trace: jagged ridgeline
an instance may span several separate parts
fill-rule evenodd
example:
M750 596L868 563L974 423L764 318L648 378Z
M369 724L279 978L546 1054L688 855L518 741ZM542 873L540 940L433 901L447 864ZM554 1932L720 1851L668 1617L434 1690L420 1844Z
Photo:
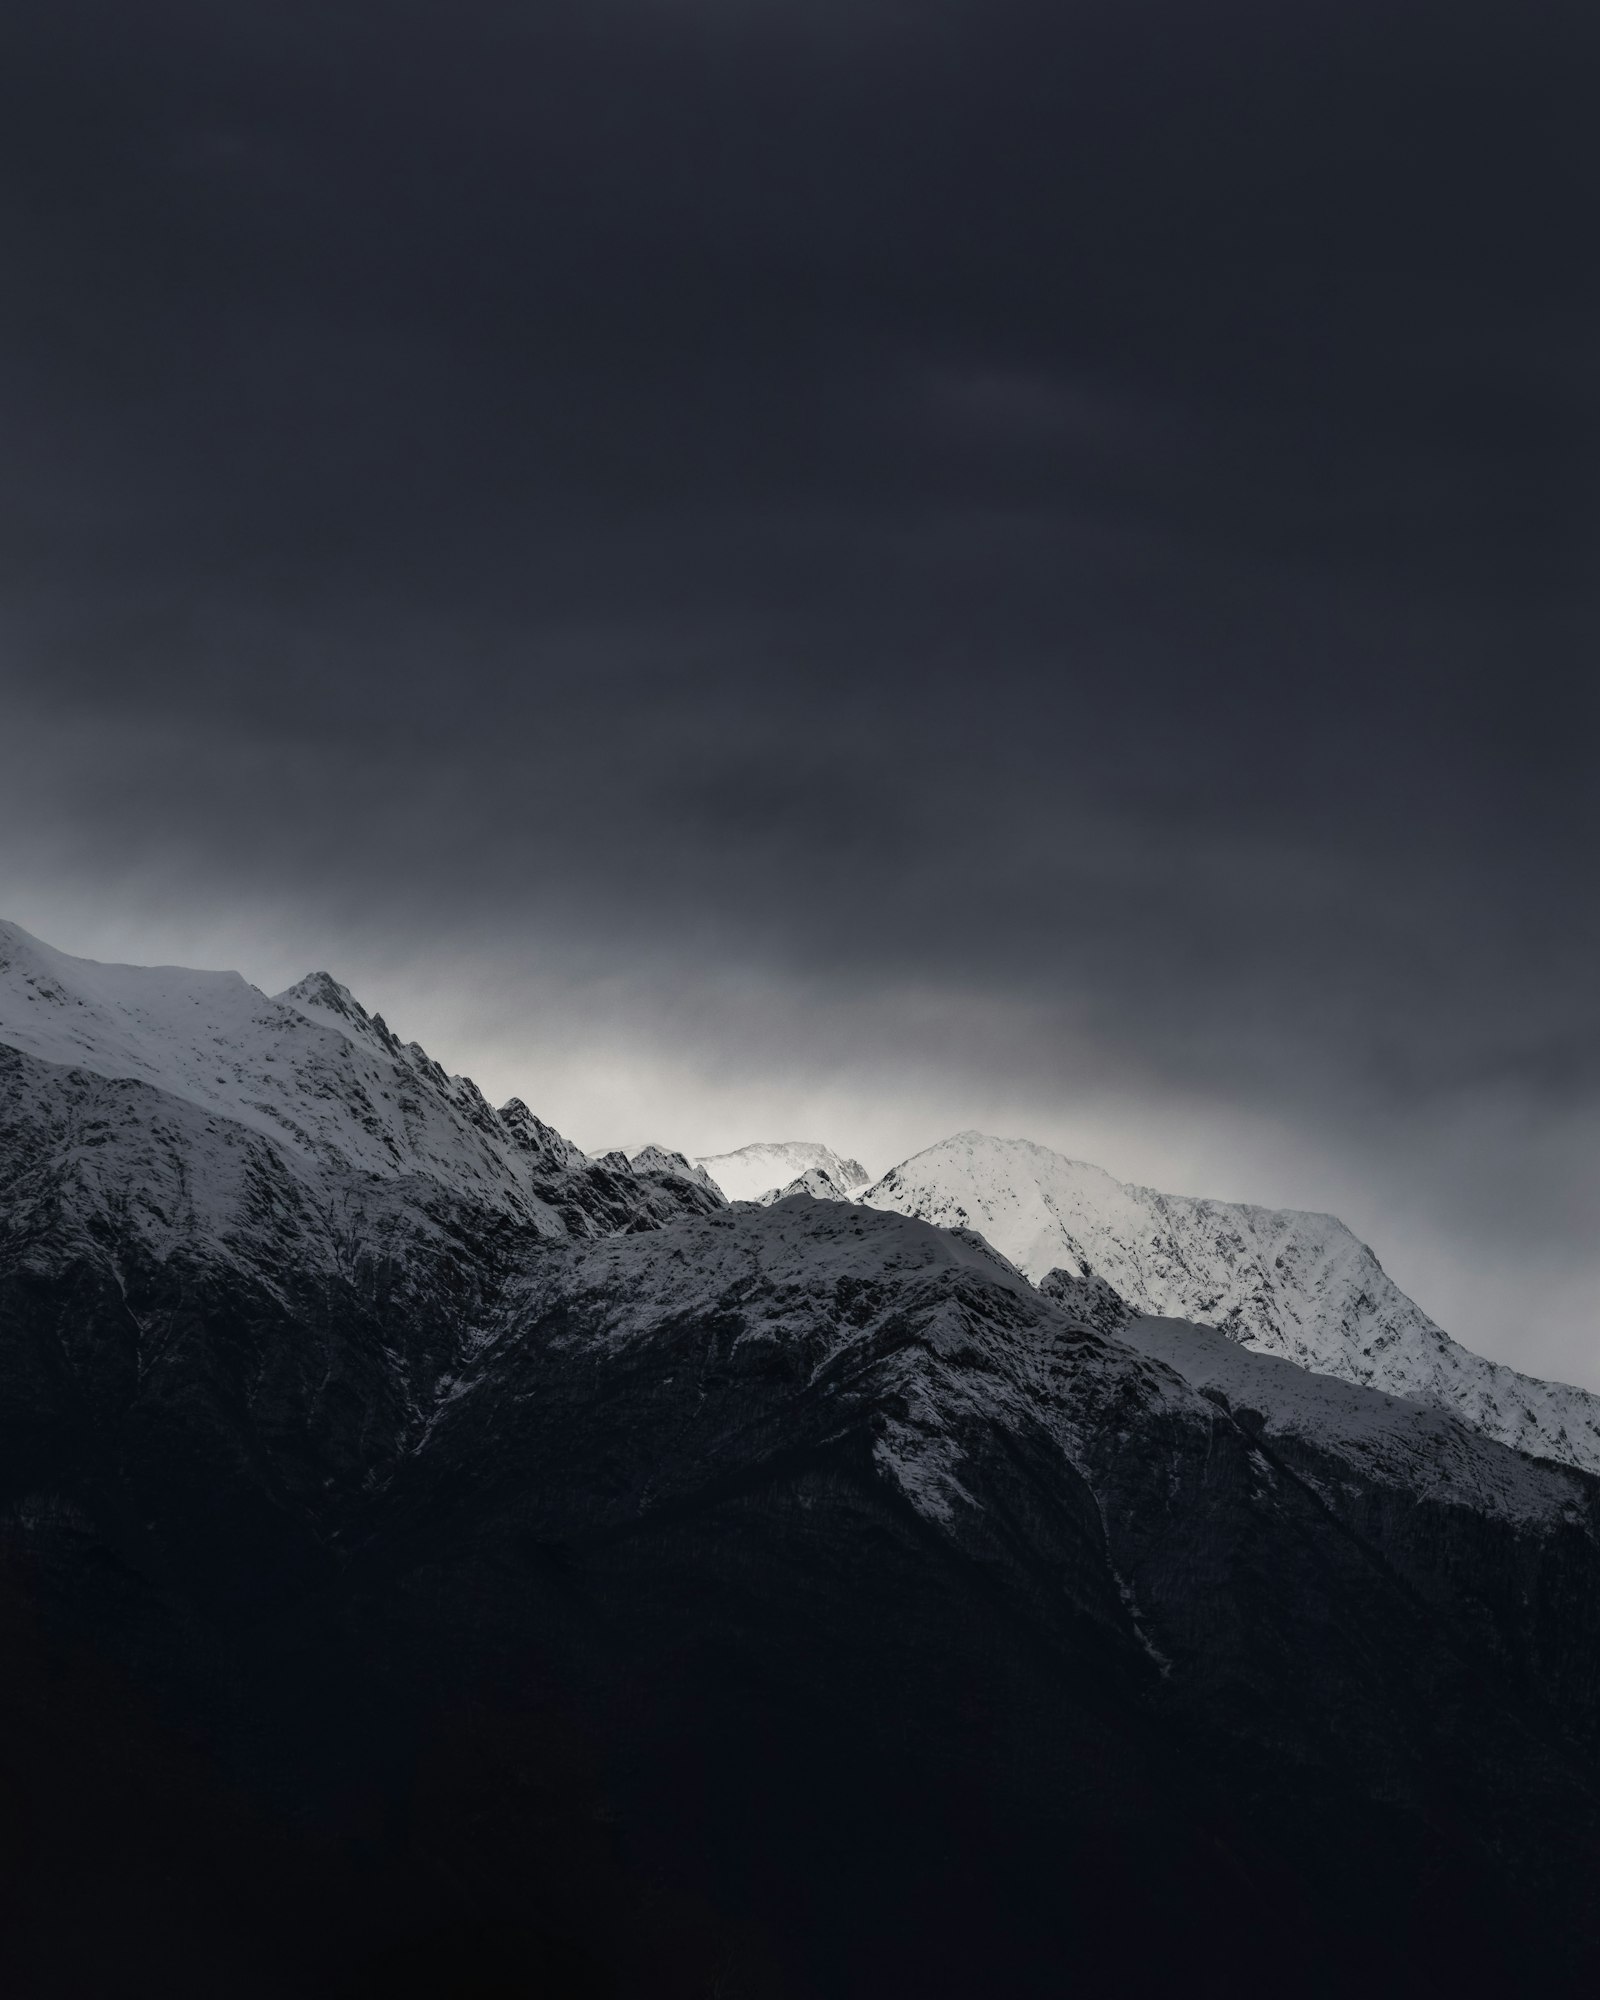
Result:
M1581 1392L1493 1377L1494 1411L1458 1388L1470 1364L1330 1221L1160 1197L1017 1145L963 1135L876 1182L823 1148L759 1148L790 1170L749 1188L662 1147L589 1159L516 1101L496 1110L321 974L271 1000L232 975L87 965L0 925L0 1760L6 1837L0 1971L21 1994L1048 1995L1273 1988L1330 1993L1592 1990L1600 1834L1600 1550ZM1427 1380L1391 1380L1396 1357L1444 1356Z

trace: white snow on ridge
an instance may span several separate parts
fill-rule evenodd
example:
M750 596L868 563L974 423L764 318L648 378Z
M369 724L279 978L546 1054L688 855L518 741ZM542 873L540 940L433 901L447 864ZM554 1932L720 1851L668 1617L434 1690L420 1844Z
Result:
M1587 1518L1588 1499L1579 1477L1561 1467L1537 1463L1483 1435L1452 1413L1313 1373L1192 1324L1140 1318L1114 1336L1068 1337L1057 1310L971 1231L943 1231L888 1210L866 1226L859 1207L800 1197L697 1218L674 1230L666 1256L661 1238L619 1237L582 1248L576 1272L550 1262L530 1268L506 1314L513 1327L553 1289L574 1306L561 1338L609 1352L657 1338L662 1325L718 1314L734 1291L750 1321L739 1343L780 1342L806 1355L812 1382L851 1349L869 1358L881 1319L917 1318L919 1336L872 1361L877 1391L893 1391L873 1449L876 1462L928 1519L946 1523L973 1498L963 1478L972 1431L998 1424L1015 1435L1050 1435L1067 1461L1083 1469L1093 1411L1123 1407L1128 1393L1185 1421L1215 1422L1205 1394L1221 1390L1227 1407L1268 1441L1299 1438L1335 1463L1299 1473L1328 1504L1342 1504L1340 1466L1349 1472L1348 1494L1382 1483L1407 1494L1540 1527ZM839 1284L848 1280L876 1309L860 1319L834 1309ZM1085 1405L1060 1393L1065 1375L1101 1386ZM963 1278L978 1282L976 1298L939 1286Z
M322 1167L346 1168L388 1179L420 1174L494 1208L543 1220L549 1212L530 1190L530 1176L583 1166L583 1154L514 1099L496 1112L469 1079L450 1076L416 1044L403 1045L327 974L315 974L272 999L234 973L103 965L57 951L0 921L0 1041L39 1061L105 1078L138 1082L272 1139L285 1152Z
M494 1111L469 1079L450 1076L416 1044L403 1044L328 974L315 974L272 999L235 974L99 965L54 950L0 922L0 1042L19 1053L10 1101L36 1132L52 1127L83 1186L110 1191L114 1161L161 1231L179 1214L235 1208L258 1165L243 1141L217 1133L222 1123L268 1140L307 1202L333 1201L340 1173L394 1184L416 1179L554 1234L568 1226L538 1191L587 1168L585 1155L514 1100ZM964 1132L904 1162L868 1188L860 1165L815 1142L757 1145L692 1163L660 1146L606 1158L615 1169L706 1183L744 1204L769 1199L770 1211L854 1201L972 1236L1037 1284L1054 1268L1107 1284L1138 1314L1215 1325L1233 1341L1315 1372L1449 1411L1488 1436L1526 1452L1600 1472L1600 1396L1522 1375L1460 1348L1393 1284L1371 1253L1335 1217L1162 1195L1032 1144ZM85 1091L83 1078L125 1086Z
M967 1495L960 1478L967 1425L1047 1430L1070 1458L1075 1434L1052 1391L1063 1324L1059 1313L987 1244L969 1232L946 1232L900 1216L865 1217L858 1205L801 1198L713 1212L681 1223L670 1237L617 1236L582 1246L571 1266L551 1259L530 1267L502 1307L506 1329L516 1328L554 1292L565 1300L565 1328L557 1339L611 1353L659 1338L663 1325L725 1312L732 1291L749 1323L736 1344L782 1345L806 1357L812 1384L844 1354L858 1353L893 1400L886 1428L873 1442L874 1461L925 1517L945 1523ZM1168 1372L1150 1367L1115 1343L1099 1344L1094 1365L1115 1377L1143 1369L1147 1393L1193 1406L1192 1394ZM873 1358L880 1322L901 1322L909 1309L918 1317L920 1337ZM1010 1294L1005 1312L968 1311L959 1295L962 1280L973 1280L990 1299ZM836 1305L841 1285L849 1285L866 1312L842 1314ZM492 1367L493 1337L483 1350Z
M868 1183L870 1177L858 1161L842 1157L825 1145L814 1142L753 1143L730 1153L701 1157L693 1163L705 1171L730 1201L757 1200L775 1190L784 1190L812 1170L821 1170L845 1198L852 1197Z
M1257 1353L1213 1330L1182 1322L1140 1317L1118 1332L1117 1340L1170 1367L1199 1392L1221 1391L1230 1409L1256 1413L1266 1439L1299 1438L1348 1462L1353 1472L1395 1484L1420 1497L1467 1506L1509 1519L1542 1522L1584 1518L1586 1494L1572 1472L1533 1461L1471 1427L1456 1413L1303 1369L1280 1357Z
M731 1286L756 1278L767 1295L761 1326L781 1330L787 1320L813 1334L830 1353L855 1343L862 1334L834 1310L833 1295L839 1279L971 1273L1011 1291L1042 1318L1052 1309L981 1240L928 1229L907 1218L894 1218L887 1227L868 1224L857 1208L799 1202L712 1212L676 1227L670 1236L622 1234L579 1246L581 1288L571 1296L593 1300L598 1337L608 1349L655 1337L664 1319L715 1310ZM540 1265L523 1280L528 1295L537 1298L546 1286L570 1286L571 1280L551 1266Z
M967 1131L901 1163L858 1197L865 1204L979 1232L1036 1283L1055 1267L1105 1280L1140 1314L1213 1325L1244 1346L1283 1357L1306 1369L1451 1411L1486 1434L1526 1452L1600 1471L1600 1398L1579 1388L1531 1378L1459 1347L1391 1281L1372 1253L1336 1217L1169 1195L1119 1182L1102 1170L1029 1143Z

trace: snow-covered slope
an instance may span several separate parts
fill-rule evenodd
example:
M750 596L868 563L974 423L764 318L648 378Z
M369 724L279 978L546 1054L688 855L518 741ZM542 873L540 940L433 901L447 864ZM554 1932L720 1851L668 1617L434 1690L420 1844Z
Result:
M178 1122L200 1134L222 1122L266 1138L301 1179L331 1172L389 1181L418 1177L448 1195L560 1235L574 1224L570 1195L597 1193L602 1203L642 1181L631 1169L597 1171L582 1152L514 1099L496 1111L469 1078L451 1076L416 1043L405 1044L327 973L316 973L270 999L235 973L97 964L58 951L0 921L0 1042L31 1060L25 1086L35 1100L64 1071L138 1085L206 1116Z
M944 1226L974 1228L1038 1284L1054 1271L1108 1285L1138 1313L1217 1326L1237 1342L1318 1372L1453 1411L1487 1434L1525 1451L1600 1471L1600 1397L1570 1386L1539 1381L1469 1352L1450 1339L1390 1280L1371 1251L1333 1216L1182 1197L1121 1183L1096 1166L1070 1160L1039 1145L967 1131L902 1162L858 1198Z
M1248 1420L1267 1441L1298 1440L1345 1463L1354 1479L1375 1480L1427 1499L1516 1520L1550 1522L1581 1517L1585 1496L1576 1476L1503 1447L1452 1412L1303 1369L1279 1357L1255 1352L1213 1330L1182 1322L1137 1317L1117 1330L1118 1341L1168 1366L1205 1397Z
M706 1171L728 1200L755 1200L775 1190L784 1190L814 1168L822 1171L845 1196L853 1196L868 1183L870 1177L859 1162L839 1155L828 1146L814 1142L753 1143L730 1153L701 1157L694 1163Z
M997 1433L1019 1457L1046 1439L1059 1468L1049 1488L1127 1451L1130 1426L1148 1426L1136 1462L1168 1424L1210 1429L1219 1409L1252 1443L1305 1446L1316 1465L1297 1467L1335 1514L1375 1487L1520 1524L1585 1527L1592 1497L1577 1472L1531 1461L1445 1411L1321 1375L1243 1347L1210 1328L1146 1317L1125 1322L1114 1335L1087 1333L972 1231L932 1229L890 1210L863 1216L861 1206L800 1199L740 1206L686 1222L670 1236L619 1236L536 1259L502 1297L497 1325L478 1339L442 1423L464 1416L471 1396L512 1405L501 1367L524 1368L529 1321L551 1322L559 1348L614 1359L630 1348L662 1353L663 1329L728 1328L748 1379L768 1375L840 1398L882 1396L871 1453L878 1468L930 1522L976 1521L984 1509L973 1480ZM665 1467L649 1457L652 1502L667 1503ZM698 1452L682 1459L691 1479L704 1477ZM682 1357L660 1362L670 1384ZM1270 1465L1253 1475L1270 1485Z

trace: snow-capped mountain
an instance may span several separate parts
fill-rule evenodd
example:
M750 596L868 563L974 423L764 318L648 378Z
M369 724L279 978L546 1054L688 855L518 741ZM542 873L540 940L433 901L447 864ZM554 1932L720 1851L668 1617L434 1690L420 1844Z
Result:
M316 973L271 998L234 973L99 964L56 951L10 923L0 923L0 1048L12 1052L9 1102L43 1130L98 1104L106 1130L137 1146L168 1127L187 1132L194 1156L183 1176L188 1205L227 1209L226 1195L266 1143L274 1174L325 1207L328 1179L417 1184L553 1235L594 1233L622 1223L630 1206L668 1213L719 1199L710 1188L690 1189L694 1176L597 1167L515 1097L495 1110L469 1078L450 1075L415 1042L403 1043L328 973ZM81 1152L76 1166L104 1181L118 1170ZM129 1100L126 1086L151 1094L146 1102ZM118 1088L85 1092L87 1078ZM126 1175L137 1186L144 1168Z
M1169 1195L1120 1182L1104 1171L1029 1142L965 1132L934 1146L891 1169L857 1199L939 1224L977 1230L1031 1279L1068 1301L1071 1287L1107 1286L1136 1313L1215 1325L1234 1340L1317 1372L1450 1410L1491 1437L1538 1455L1600 1471L1600 1398L1576 1387L1542 1381L1478 1356L1451 1340L1385 1273L1373 1253L1334 1216Z
M1312 1348L1325 1321L1393 1354L1418 1336L1335 1223L1152 1196L1043 1153L967 1136L895 1170L861 1204L813 1157L768 1201L726 1202L666 1148L589 1160L515 1104L496 1112L320 974L272 1000L230 976L92 966L0 932L0 1793L0 1844L24 1858L26 1893L0 1926L0 1979L20 1993L150 1991L336 1999L399 1990L701 1995L1057 1995L1064 1964L1085 1992L1229 1992L1314 1963L1323 1995L1371 1994L1377 1964L1407 1993L1463 1990L1486 1964L1545 1994L1595 1990L1592 1862L1600 1837L1600 1480L1508 1447L1454 1414L1252 1350L1285 1325ZM1183 1296L1236 1333L1136 1314L1131 1303Z
M1504 1448L1443 1413L1325 1378L1192 1327L1142 1319L1114 1338L1086 1330L978 1238L855 1204L801 1199L709 1209L658 1230L579 1239L524 1232L506 1257L487 1231L352 1263L270 1306L247 1271L199 1284L188 1256L132 1257L121 1220L67 1261L0 1247L0 1758L36 1832L22 1921L53 1976L19 1992L124 1992L70 1912L121 1891L116 1951L137 1947L145 1992L303 1994L327 2000L375 1990L661 1994L1056 1995L1064 1962L1091 1992L1216 1992L1312 1953L1324 1996L1372 1992L1370 1965L1423 1952L1431 1979L1376 1991L1462 1991L1478 1957L1515 1960L1543 1994L1592 1991L1592 1873L1600 1744L1599 1481ZM461 1954L505 1936L560 1939L555 1978L459 1985ZM441 1978L350 1986L349 1961L441 1927ZM173 1916L174 1879L218 1918L205 1976L178 1978L190 1920ZM414 1358L441 1326L450 1338L426 1396Z
M840 1156L828 1146L814 1142L753 1143L730 1153L700 1157L694 1164L705 1170L729 1201L754 1200L788 1186L812 1170L821 1170L845 1196L852 1196L867 1185L870 1177L859 1161Z
M319 1239L331 1258L370 1184L422 1188L555 1237L653 1225L722 1199L774 1201L797 1193L898 1211L945 1228L974 1230L1067 1309L1109 1332L1122 1310L1218 1326L1233 1339L1318 1372L1453 1411L1487 1434L1526 1451L1600 1471L1600 1396L1529 1377L1460 1348L1389 1280L1371 1251L1334 1217L1159 1194L1027 1142L963 1133L911 1158L868 1187L862 1166L813 1141L758 1145L695 1162L656 1144L592 1161L515 1099L495 1110L468 1078L450 1076L417 1043L403 1043L328 973L316 973L271 998L232 973L97 964L57 952L14 926L0 923L0 1049L7 1049L14 1137L26 1126L34 1149L86 1128L95 1138L70 1150L70 1176L90 1210L129 1197L153 1243L182 1233L177 1217L203 1218L214 1242L256 1229L275 1212L306 1260Z

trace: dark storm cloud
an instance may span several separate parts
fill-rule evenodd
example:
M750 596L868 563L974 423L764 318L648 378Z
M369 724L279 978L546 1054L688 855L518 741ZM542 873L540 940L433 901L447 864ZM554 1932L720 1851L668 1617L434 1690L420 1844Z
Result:
M35 880L92 869L138 893L291 899L425 937L540 938L644 968L663 997L727 963L846 996L921 987L970 1002L976 1065L1047 1065L1069 1035L1109 1072L1292 1107L1308 1127L1377 1116L1443 1121L1477 1100L1563 1118L1596 1102L1596 341L1600 320L1597 16L1581 6L1045 4L796 6L709 0L231 6L55 2L0 28L0 224L9 304L0 333L0 632L9 666L6 838ZM981 1029L989 1006L1047 1023L1024 1047Z

